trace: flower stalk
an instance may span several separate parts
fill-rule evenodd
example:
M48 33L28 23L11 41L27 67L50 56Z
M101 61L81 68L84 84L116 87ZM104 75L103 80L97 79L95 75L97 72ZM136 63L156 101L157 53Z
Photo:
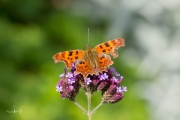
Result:
M92 96L90 92L86 92L88 103L88 110L87 114L88 116L88 120L91 120L92 115L91 108L91 96Z

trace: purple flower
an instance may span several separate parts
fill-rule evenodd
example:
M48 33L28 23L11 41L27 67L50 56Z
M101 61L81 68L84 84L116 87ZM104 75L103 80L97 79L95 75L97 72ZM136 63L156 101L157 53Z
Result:
M61 80L60 81L56 86L56 91L60 92L62 98L69 98L69 99L74 101L76 96L79 92L80 87L81 88L85 90L86 92L89 91L93 94L94 92L101 91L102 93L102 98L104 103L115 103L121 100L124 96L124 92L127 92L127 87L123 86L121 88L120 83L122 82L123 76L119 76L121 75L113 68L109 68L107 72L105 71L97 75L88 75L87 79L86 77L85 79L82 74L77 74L76 71L75 65L74 63L70 71L68 72L65 70L63 74L60 75Z
M74 87L71 85L69 87L70 90L73 90Z
M113 76L111 79L112 80L115 82L119 81L118 80L117 78Z
M116 90L118 93L121 93L122 91L121 87L118 87L117 85Z
M73 76L74 75L70 72L69 71L66 75L67 78L72 78Z
M124 77L122 76L121 75L119 80L120 80L121 82Z
M75 79L73 78L68 78L68 83L71 84L75 83Z
M65 78L63 77L58 83L56 86L56 91L60 92L62 98L68 98L73 101L75 100L75 98L79 91L80 86L77 81L73 78Z
M124 94L122 93L127 92L127 87L123 86L121 87L116 87L116 91L119 93L120 93Z
M126 86L122 86L122 90L123 92L127 92L127 87Z
M114 68L109 68L109 71L112 72L116 71L116 69Z
M92 81L90 78L86 78L86 84L89 85Z
M76 63L75 61L72 65L71 72L74 73L75 69L76 71L75 64Z
M108 79L108 77L107 73L104 73L99 76L100 80L104 80Z
M116 76L117 77L121 75L117 72L115 68L111 68L108 70Z
M62 85L61 87L58 83L56 86L56 91L61 92L62 90Z
M116 77L117 76L119 76L121 75L117 72L115 72Z

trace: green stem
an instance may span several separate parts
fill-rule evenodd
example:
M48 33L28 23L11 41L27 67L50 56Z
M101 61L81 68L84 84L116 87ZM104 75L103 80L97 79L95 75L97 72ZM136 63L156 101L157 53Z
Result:
M82 107L78 102L74 101L73 102L86 114L87 114L87 110L84 110L86 109Z
M88 109L87 113L88 117L88 120L91 120L92 116L91 107L91 96L92 96L91 92L86 92L87 97L88 101Z
M103 99L98 106L93 109L91 113L94 114L98 108L102 105L103 105L103 101L104 103Z

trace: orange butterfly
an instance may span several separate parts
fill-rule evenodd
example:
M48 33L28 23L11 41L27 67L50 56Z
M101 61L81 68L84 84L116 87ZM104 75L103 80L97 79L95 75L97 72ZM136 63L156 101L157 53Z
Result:
M108 55L106 54L109 54L113 56L113 58L115 58L119 56L117 52L115 50L122 46L125 46L124 39L120 38L116 38L116 39L105 42L98 45L96 45L92 50L88 45L87 48L84 52L84 50L77 49L79 50L71 50L63 52L56 53L53 57L55 63L60 62L64 62L68 70L69 69L71 68L73 63L75 62L76 73L78 74L81 73L85 79L89 74L93 75L94 74L98 75L100 73L104 71L107 71L107 68L115 62L111 61L111 57Z

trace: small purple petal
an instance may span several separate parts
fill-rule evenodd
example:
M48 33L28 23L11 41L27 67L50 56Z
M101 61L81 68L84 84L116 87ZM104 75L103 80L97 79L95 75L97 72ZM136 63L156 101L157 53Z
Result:
M103 75L102 73L99 77L101 81L102 80L108 79L108 75L105 73Z
M75 61L72 65L72 68L76 67L75 66Z
M56 91L61 92L62 90L62 85L61 87L58 83L56 86Z
M75 71L73 74L74 76L78 75Z
M105 77L101 74L102 75L99 75L100 80L103 80L104 78Z
M110 67L109 71L113 72L117 70L115 68L111 68Z
M86 78L86 84L89 85L92 81L90 78Z
M69 87L70 90L73 90L74 87L71 85Z
M68 78L68 83L71 84L75 83L75 79L73 78Z
M122 92L121 87L118 87L117 85L116 90L119 94L120 93Z
M110 78L115 82L117 82L119 80L115 77Z
M72 65L71 72L75 73L73 72L76 70L75 65L75 63L76 63L75 61Z
M119 76L121 75L117 72L115 72L116 77L117 76Z
M126 86L122 86L122 90L123 92L127 92L128 91Z
M105 72L104 74L104 78L107 79L108 79L108 76Z
M64 77L64 73L63 73L58 76L60 77Z
M67 78L72 78L73 76L74 75L70 72L69 71L66 75Z
M120 79L121 80L125 77L121 76Z
M119 80L116 81L117 85L120 85L121 81L122 83L123 76L119 76L121 77L117 79Z
M110 68L109 71L115 74L116 77L120 76L120 75L116 70L115 68Z

